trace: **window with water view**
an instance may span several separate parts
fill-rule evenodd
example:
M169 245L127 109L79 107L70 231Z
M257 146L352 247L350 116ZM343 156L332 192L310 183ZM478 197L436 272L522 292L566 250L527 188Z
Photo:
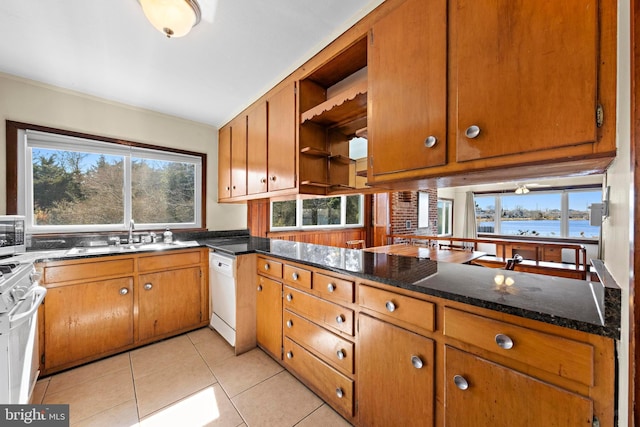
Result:
M363 225L363 195L350 195L348 196L325 197L297 200L277 201L271 202L271 230L291 228L314 228L359 226Z
M488 234L581 239L599 239L600 227L590 225L589 214L591 204L602 202L602 191L598 189L582 189L580 190L545 191L532 191L523 195L507 194L475 195L477 234Z

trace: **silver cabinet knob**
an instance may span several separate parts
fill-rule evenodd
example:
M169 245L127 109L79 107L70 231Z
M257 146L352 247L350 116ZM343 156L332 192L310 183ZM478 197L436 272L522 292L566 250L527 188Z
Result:
M266 177L265 179L264 177L260 179L260 183L262 184L266 183Z
M336 287L334 284L331 283L327 285L327 291L331 293L335 291Z
M292 320L287 320L286 324L288 328L292 328L293 327L293 323Z
M425 147L430 148L434 147L435 146L437 142L437 138L435 136L431 135L427 137L424 142Z
M263 288L262 289L262 285L258 285L257 287L257 291L260 292L261 292Z
M276 180L276 176L274 175L275 176L271 176L269 179L270 181L275 182Z
M336 396L339 398L343 398L344 396L344 392L339 386L336 390Z
M264 264L264 270L267 271L270 269L270 265L268 264Z
M421 369L422 368L424 364L422 360L419 356L413 355L411 357L411 362L413 366L417 369Z
M293 298L293 295L289 293L289 294L286 295L286 297L287 301L291 302Z
M147 290L151 290L153 287L152 283L147 283L144 285L144 289Z
M229 191L230 189L230 187L228 186L226 186L226 190Z
M391 301L387 301L385 305L386 309L390 312L394 312L396 309L396 305Z
M338 359L341 360L343 360L346 356L345 351L341 349L342 350L338 350L336 354Z
M480 128L475 125L473 125L468 127L465 131L465 136L470 139L473 139L479 136L480 132Z
M345 321L345 317L342 315L338 315L336 318L336 322L339 324L341 324Z
M128 288L121 288L119 291L120 294L123 295L127 295L129 291Z
M299 274L295 272L293 273L292 274L292 279L294 280L298 280L299 278Z
M497 334L495 337L495 341L498 346L503 349L506 350L513 348L514 344L513 340L508 336L503 334Z
M288 351L286 354L286 355L288 359L292 359L293 358L293 354L292 351Z
M455 375L453 379L454 380L454 384L461 390L466 390L469 388L469 384L465 378L459 375Z
M233 188L231 189L234 189L235 191L236 187L235 185L231 187Z

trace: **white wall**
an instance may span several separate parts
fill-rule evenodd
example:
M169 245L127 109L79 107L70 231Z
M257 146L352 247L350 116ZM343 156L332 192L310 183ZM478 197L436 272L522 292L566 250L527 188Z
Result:
M630 258L633 230L634 207L630 202L630 196L633 191L630 154L630 131L631 127L630 108L631 85L630 80L630 2L620 1L618 5L618 34L617 143L617 157L607 172L605 179L610 189L610 215L603 224L604 260L606 266L622 289L622 312L621 339L618 344L619 364L619 426L629 426L628 412L629 362L629 287L631 278L630 271L631 265Z
M217 203L217 129L211 126L125 105L11 76L0 73L0 164L3 170L6 163L6 120L22 122L73 131L192 151L207 154L207 184L206 200L207 216L206 221L208 230L246 229L246 204L229 205ZM0 213L6 213L6 173L0 173Z

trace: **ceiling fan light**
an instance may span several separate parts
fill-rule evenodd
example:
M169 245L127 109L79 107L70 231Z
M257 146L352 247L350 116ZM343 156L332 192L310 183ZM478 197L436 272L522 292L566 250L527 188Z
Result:
M192 28L199 23L201 16L200 8L196 0L139 0L145 15L153 26L168 37L181 37L189 33Z

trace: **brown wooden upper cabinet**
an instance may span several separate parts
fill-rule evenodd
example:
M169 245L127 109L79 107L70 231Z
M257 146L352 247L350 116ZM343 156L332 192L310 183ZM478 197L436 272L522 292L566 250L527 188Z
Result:
M457 148L457 162L597 142L596 116L598 101L598 0L532 1L513 2L506 0L474 1L458 0L452 3L450 21L452 50L451 65L456 77L454 89L457 107L453 115Z
M267 148L267 102L261 102L249 111L247 115L247 194L251 195L265 193L268 191Z
M447 5L445 0L408 0L374 24L369 36L368 69L369 76L368 145L369 166L372 176L446 164L447 159L446 98L446 47L447 28L446 19Z
M296 113L296 87L295 82L291 82L267 99L268 111L268 126L267 141L268 153L267 157L268 167L268 191L271 192L292 189L296 188Z
M218 200L225 200L231 198L231 125L226 125L219 130L218 143Z

